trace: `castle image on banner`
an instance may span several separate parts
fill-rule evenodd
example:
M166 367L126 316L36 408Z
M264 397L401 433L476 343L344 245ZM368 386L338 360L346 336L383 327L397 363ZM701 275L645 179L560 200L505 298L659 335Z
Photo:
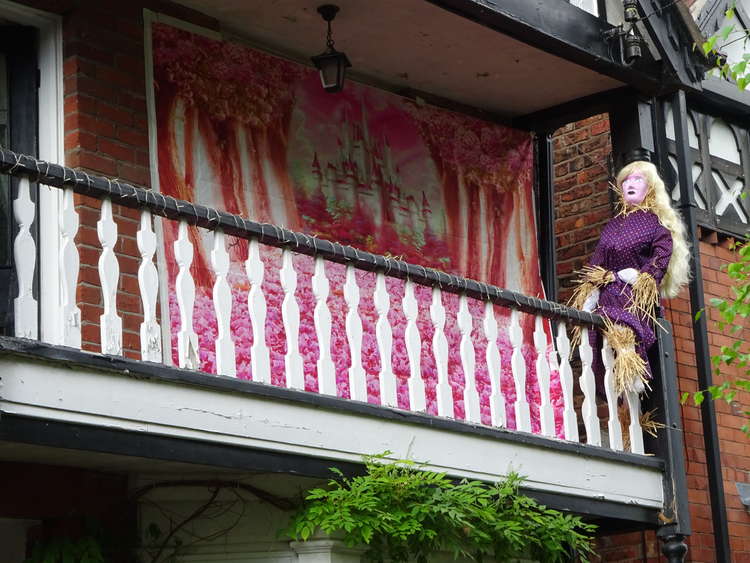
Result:
M363 107L360 123L354 122L346 115L342 125L342 132L337 141L337 153L333 159L322 165L316 151L311 166L316 191L323 194L327 202L340 213L352 216L363 214L370 217L376 226L390 225L397 231L417 241L424 241L432 211L426 194L422 190L420 202L402 186L399 167L394 161L392 150L385 134L375 138L369 131L366 112Z

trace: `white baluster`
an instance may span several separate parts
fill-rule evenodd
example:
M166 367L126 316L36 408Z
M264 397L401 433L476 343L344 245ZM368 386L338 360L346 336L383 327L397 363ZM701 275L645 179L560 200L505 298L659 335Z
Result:
M215 343L217 375L236 376L236 368L235 345L231 336L231 320L232 298L231 291L227 279L230 263L229 255L226 248L224 231L218 230L214 232L213 248L211 252L211 264L216 277L213 289L213 299L218 331Z
M425 386L421 373L421 336L417 325L418 309L418 303L415 296L415 285L413 281L407 279L405 285L405 293L402 302L402 306L407 322L405 333L405 341L410 367L410 374L408 383L410 403L410 410L423 413L426 409Z
M112 212L112 204L110 198L106 198L102 200L100 219L97 223L97 231L102 250L98 263L98 268L103 298L104 310L100 318L101 350L103 354L122 355L122 318L117 314L116 299L119 276L119 264L114 252L118 231Z
M248 258L245 264L246 273L251 287L248 296L248 308L253 330L253 343L251 349L251 363L252 377L254 381L267 384L271 383L270 366L270 356L265 334L266 326L266 316L267 310L266 301L262 288L264 276L264 264L260 257L260 247L257 239L250 239L249 244Z
M19 229L14 241L14 259L18 285L18 295L14 300L14 318L15 336L25 338L36 339L38 335L38 308L37 301L33 296L33 284L36 265L36 244L30 230L35 216L36 207L31 199L29 178L21 177L18 184L18 193L13 205L14 217Z
M589 329L585 327L581 327L581 343L579 347L579 352L582 365L582 371L579 380L579 384L584 396L582 407L582 417L586 431L587 439L588 444L599 446L601 445L601 435L600 422L598 416L596 404L596 388L594 374L592 368L593 351L589 341Z
M157 239L152 227L152 218L150 210L141 210L140 225L136 238L141 260L138 272L138 278L143 310L143 321L140 326L141 357L143 361L162 362L161 331L156 319L156 306L158 291L158 274L153 261L156 250Z
M376 338L378 345L381 369L378 376L380 385L381 404L397 408L397 384L395 375L392 369L392 330L388 318L388 314L390 307L390 296L386 287L386 276L378 271L376 275L376 284L373 298L378 317L376 324Z
M297 286L297 274L293 262L293 253L287 249L282 249L282 267L280 271L281 284L284 291L284 298L282 304L282 317L286 335L287 351L285 357L286 385L290 389L304 390L304 378L303 363L299 348L299 337L300 315L299 307L295 293Z
M485 336L487 340L486 357L487 369L491 385L490 405L491 423L493 426L502 427L506 426L506 416L505 403L500 384L501 378L501 359L497 343L498 333L498 328L494 310L494 306L492 302L486 301L485 306L483 325Z
M193 322L195 294L195 284L190 269L192 263L194 250L188 235L188 225L186 221L180 220L178 230L178 238L173 244L175 257L179 268L175 283L176 289L176 294L180 316L180 329L178 333L178 363L179 367L190 369L199 369L199 348L197 335L194 331Z
M71 188L64 188L62 198L62 208L59 221L61 240L61 249L59 259L60 278L61 282L62 340L63 345L80 349L81 345L81 315L80 310L77 306L76 294L79 272L79 253L74 241L79 227L79 219L78 214L75 210L74 193Z
M641 413L641 404L639 394L633 391L626 390L624 394L628 406L630 418L629 430L630 442L630 452L638 454L644 454L643 432L640 421Z
M554 411L551 403L550 390L550 369L547 354L548 341L546 333L544 329L544 320L540 315L536 315L535 320L535 328L533 337L537 355L536 364L535 363L540 397L539 409L540 417L541 433L546 436L554 436L555 432Z
M318 384L320 393L335 396L337 395L335 366L331 356L331 342L332 322L330 310L327 301L330 290L330 284L326 274L325 261L321 256L316 256L315 261L315 272L312 278L312 289L316 302L314 313L314 323L318 342L319 354L317 365Z
M363 331L362 324L358 309L360 298L360 293L356 278L356 269L349 264L346 268L346 278L344 286L344 296L348 309L346 316L346 333L349 346L351 361L348 373L349 377L350 399L367 402L367 391L366 374L362 364L362 345Z
M458 328L461 335L460 348L460 354L464 375L464 398L465 420L472 422L481 423L480 403L479 396L476 385L475 360L475 353L471 335L473 326L473 319L469 311L468 304L468 297L463 293L459 299L459 309L457 317Z
M615 388L613 369L614 363L614 353L606 337L603 337L603 341L601 353L604 370L604 386L608 410L608 422L609 444L610 448L619 451L623 451L623 445L622 432L618 414L618 395Z
M559 355L559 373L564 405L563 410L563 424L566 440L578 442L579 438L577 416L574 408L573 393L573 376L570 361L571 346L567 333L567 328L565 322L558 322L556 342Z
M433 342L433 353L437 371L436 398L438 415L452 418L454 414L452 389L448 380L448 344L444 329L446 318L445 310L442 300L442 291L436 286L432 293L432 301L430 309L431 319L434 327Z
M520 431L531 432L530 410L526 395L526 365L522 350L523 340L523 333L520 325L519 314L514 308L511 312L510 324L508 330L509 339L512 347L511 366L514 379L516 394L516 401L514 406L516 421L516 429Z

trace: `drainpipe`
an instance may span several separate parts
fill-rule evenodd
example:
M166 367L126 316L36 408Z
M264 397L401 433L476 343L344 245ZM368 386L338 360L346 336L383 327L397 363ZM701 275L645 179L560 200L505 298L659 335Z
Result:
M705 305L703 287L698 231L695 211L696 207L689 154L687 118L688 112L684 90L680 90L674 94L672 101L677 152L677 163L680 192L680 201L678 207L682 213L686 228L688 240L692 241L691 254L692 279L689 285L694 344L699 388L704 390L712 384L711 361L707 333L707 315L703 314L696 320L696 313L704 310ZM720 454L714 401L706 400L701 405L704 442L706 457L715 547L718 562L731 562L731 557Z

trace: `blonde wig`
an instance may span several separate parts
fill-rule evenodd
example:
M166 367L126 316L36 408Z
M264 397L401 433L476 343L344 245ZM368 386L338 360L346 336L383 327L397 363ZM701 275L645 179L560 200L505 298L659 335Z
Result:
M666 298L675 297L689 280L690 276L690 252L689 245L686 239L685 226L678 212L672 207L670 196L654 164L644 161L636 161L630 163L621 169L616 178L616 183L620 196L622 196L622 183L631 173L640 172L647 179L649 190L641 207L646 208L654 213L664 227L670 231L672 238L673 246L671 258L665 275L661 282L660 291L661 295Z

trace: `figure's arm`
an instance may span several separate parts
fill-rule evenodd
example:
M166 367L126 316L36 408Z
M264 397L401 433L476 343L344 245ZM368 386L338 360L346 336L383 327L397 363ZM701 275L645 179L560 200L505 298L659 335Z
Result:
M668 268L672 253L672 238L669 230L659 225L652 242L651 255L633 281L627 282L632 284L632 298L627 310L654 320L656 308L659 303L659 286ZM618 277L622 277L618 271Z
M604 250L600 240L589 261L588 265L583 268L572 297L570 301L570 305L575 308L590 312L594 310L598 303L600 288L615 280L615 274L602 266L604 262Z
M650 275L659 285L667 271L672 254L672 247L673 243L670 231L660 225L652 244L652 253L650 258L641 270L641 272Z

